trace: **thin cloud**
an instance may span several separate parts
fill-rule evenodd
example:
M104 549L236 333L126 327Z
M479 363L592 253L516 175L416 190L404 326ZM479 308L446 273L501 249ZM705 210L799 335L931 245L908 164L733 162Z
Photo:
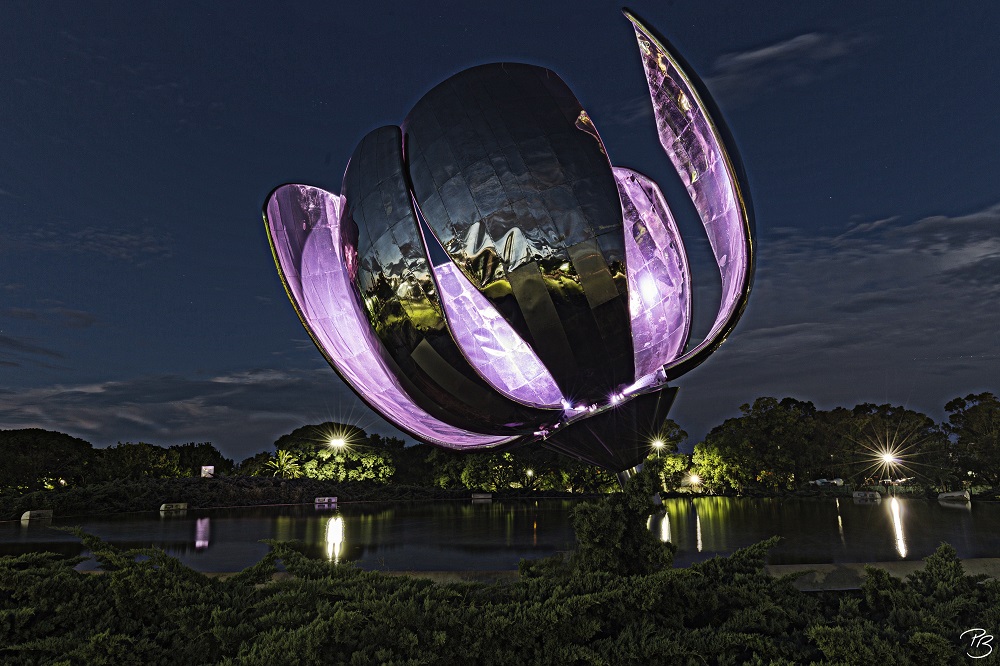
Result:
M747 51L724 54L716 59L711 76L705 81L715 94L731 103L735 103L760 97L784 86L801 87L830 76L857 54L858 48L869 40L863 35L834 35L812 32Z
M172 241L169 235L155 233L148 230L130 231L91 227L69 231L51 224L23 231L12 238L6 247L15 248L20 252L29 251L41 251L80 254L97 254L107 258L134 263L142 263L152 260L169 258L172 254Z
M0 350L8 350L21 353L29 354L42 355L54 358L64 358L63 354L43 346L32 343L20 338L4 335L0 335Z
M609 106L601 109L599 115L595 119L599 127L606 124L625 125L642 122L651 122L653 115L652 103L648 94L644 94L632 98L619 101L613 106Z
M157 376L75 385L57 385L3 393L0 403L0 428L38 427L66 432L100 445L123 441L143 441L159 444L171 444L192 441L211 441L230 457L241 459L263 450L269 450L277 437L305 424L332 420L354 423L369 431L400 437L404 436L372 413L327 367L323 370L299 370L255 369L213 377Z
M17 308L11 307L0 310L0 316L13 319L35 321L40 319L41 317L40 313L35 310L24 308Z
M0 317L29 321L43 322L65 328L79 329L88 328L99 321L95 315L85 311L60 307L40 309L10 307L0 310Z
M738 406L762 395L792 396L813 401L823 408L868 401L904 404L941 420L945 402L957 396L984 390L997 390L995 377L1000 376L1000 356L997 352L1000 311L990 306L1000 293L1000 204L966 215L928 217L912 222L894 218L857 225L846 233L816 236L785 230L777 237L760 238L757 275L746 315L721 349L699 369L677 382L681 389L673 415L691 434L703 432L738 412ZM926 404L912 401L918 395Z
M47 312L56 318L56 323L64 328L81 329L88 328L98 323L99 319L94 315L85 311L67 308L53 308Z

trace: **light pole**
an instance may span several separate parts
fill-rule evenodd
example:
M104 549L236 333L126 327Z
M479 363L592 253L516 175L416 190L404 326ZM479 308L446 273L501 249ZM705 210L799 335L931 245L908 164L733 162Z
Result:
M660 450L664 448L665 444L662 439L657 438L653 440L651 444L656 451L657 457L658 459L660 455Z

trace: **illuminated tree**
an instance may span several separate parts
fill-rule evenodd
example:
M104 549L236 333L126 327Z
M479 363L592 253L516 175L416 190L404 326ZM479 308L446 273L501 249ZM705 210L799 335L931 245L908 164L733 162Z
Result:
M297 478L302 476L302 470L297 457L285 450L279 450L274 459L268 461L267 467L273 470L273 476L280 476L284 478Z

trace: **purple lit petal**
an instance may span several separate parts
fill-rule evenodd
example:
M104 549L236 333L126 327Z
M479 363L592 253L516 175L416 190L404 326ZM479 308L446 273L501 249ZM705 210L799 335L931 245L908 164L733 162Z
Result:
M669 52L631 16L627 14L634 25L652 101L660 141L688 191L705 229L722 277L722 294L720 310L709 333L701 343L670 364L675 366L718 344L734 323L749 291L751 256L749 216L734 169L717 129L692 83Z
M432 417L414 403L404 391L386 365L380 346L363 313L357 295L346 271L339 222L344 203L343 198L316 188L300 185L287 185L275 190L267 204L266 217L275 257L289 292L308 330L328 360L348 383L387 418L399 426L432 443L453 448L492 446L510 441L515 438L476 434L451 426Z
M451 261L432 267L440 291L446 319L456 342L469 362L484 379L498 391L521 403L540 408L556 408L561 405L563 397L553 378L534 352L480 292L468 280Z
M675 221L657 185L642 175L627 169L615 167L614 171L622 201L627 272L636 377L643 377L677 358L687 341L691 322L690 274L685 253Z

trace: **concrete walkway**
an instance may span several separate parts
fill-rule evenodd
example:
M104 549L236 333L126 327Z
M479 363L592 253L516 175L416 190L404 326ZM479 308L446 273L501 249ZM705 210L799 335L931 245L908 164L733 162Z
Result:
M795 587L804 591L859 589L866 576L865 567L872 566L885 570L893 577L902 578L923 568L924 561L901 561L893 562L819 564L766 565L764 570L773 576L781 576L794 573L807 572L795 581ZM960 560L966 575L985 574L991 578L1000 578L1000 558L972 558Z
M765 572L775 577L804 572L794 583L796 588L803 591L844 590L859 589L866 576L865 567L872 566L883 569L896 578L902 578L924 567L924 561L899 561L894 562L819 564L764 565ZM486 583L511 582L518 580L519 574L516 570L498 571L381 571L384 575L409 576L428 579L437 583L472 582ZM1000 579L1000 558L972 558L961 560L966 575L985 574L991 578ZM236 575L235 573L205 572L206 576L225 579ZM275 580L290 577L288 573L277 573L272 576ZM87 573L103 573L98 570Z

